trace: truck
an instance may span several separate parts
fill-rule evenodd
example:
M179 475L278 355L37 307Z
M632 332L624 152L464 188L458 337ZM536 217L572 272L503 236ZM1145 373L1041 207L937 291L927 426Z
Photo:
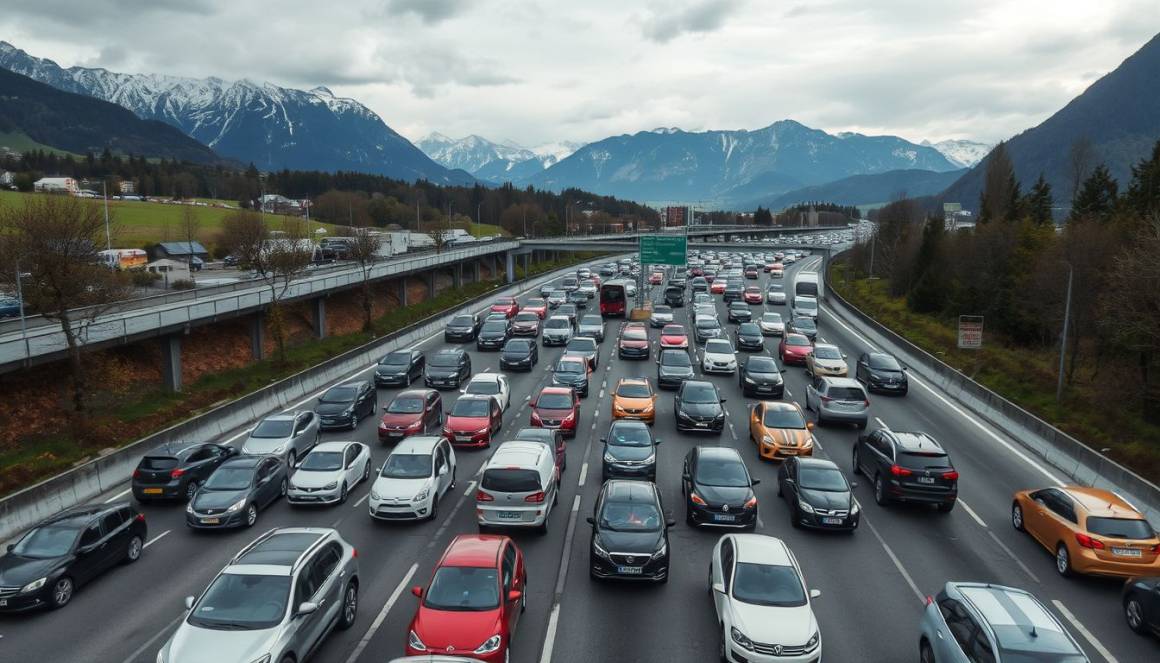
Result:
M100 251L98 260L101 264L110 269L119 270L135 269L144 267L148 262L148 257L145 251L141 249L110 249Z

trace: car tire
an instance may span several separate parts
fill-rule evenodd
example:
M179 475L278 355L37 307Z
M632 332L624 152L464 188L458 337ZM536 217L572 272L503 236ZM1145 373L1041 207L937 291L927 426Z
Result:
M1144 619L1144 611L1143 606L1140 601L1140 597L1135 594L1130 594L1124 602L1125 618L1130 629L1134 632L1140 635L1147 635L1149 629Z
M1065 544L1061 542L1057 544L1055 556L1056 569L1059 574L1064 577L1069 577L1074 574L1070 559L1070 552Z
M285 478L283 478L280 485L279 497L284 498L286 497L288 490L288 480Z
M346 483L344 482L341 487L340 492L338 503L341 504L345 504L347 500L348 496L348 488Z
M687 524L691 526L695 526L695 522L693 517L691 508L686 501L686 517L685 519Z
M1011 521L1013 526L1017 531L1024 532L1025 530L1022 509L1018 502L1013 502L1011 510Z
M364 467L364 471L362 477L360 481L365 481L369 479L371 474L371 463L369 459L368 459Z
M780 498L784 497L782 488L780 480L779 482L778 480L776 492L776 496Z
M859 456L857 447L855 447L852 453L852 473L855 475L862 475L863 473L859 461Z
M920 644L920 663L936 663L934 653L930 645L927 641L923 640Z
M185 501L188 502L192 500L200 486L199 482L195 480L190 480L186 487L185 496Z
M874 482L874 496L876 504L880 506L887 506L890 501L885 491L885 484L880 475L876 475Z
M863 420L858 423L858 428L861 430L865 430L867 426L867 421Z
M246 508L245 517L246 515L245 524L246 528L252 528L256 523L258 519L258 511L257 507L254 503L250 503Z
M71 600L75 591L75 585L71 577L67 576L62 576L55 581L49 599L49 606L53 609L60 609L67 605Z
M290 449L287 456L287 461L288 467L293 467L297 461L297 455L295 449Z
M338 630L347 630L353 626L357 618L358 598L358 585L352 579L347 585L343 597L343 604L340 618L336 626Z
M125 557L123 561L127 564L133 563L139 560L143 551L144 543L141 536L137 535L133 535L128 544Z
M719 624L719 641L718 654L719 660L723 663L729 663L729 660L726 649L727 645L727 639L723 628L723 624Z

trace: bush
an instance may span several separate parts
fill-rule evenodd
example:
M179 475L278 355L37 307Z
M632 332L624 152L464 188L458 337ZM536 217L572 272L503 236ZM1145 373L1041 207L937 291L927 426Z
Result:
M133 285L137 287L149 287L153 285L162 278L161 274L142 270L138 270L131 272L130 278Z
M171 282L171 288L175 290L189 290L195 288L195 283L189 279L178 279Z

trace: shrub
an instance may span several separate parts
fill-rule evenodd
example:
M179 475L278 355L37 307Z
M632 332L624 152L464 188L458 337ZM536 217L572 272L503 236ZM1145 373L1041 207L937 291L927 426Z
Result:
M196 286L193 281L189 279L178 279L171 282L171 288L175 290L188 290L192 289Z
M137 287L149 287L162 278L162 274L141 270L131 272L130 278L133 285Z

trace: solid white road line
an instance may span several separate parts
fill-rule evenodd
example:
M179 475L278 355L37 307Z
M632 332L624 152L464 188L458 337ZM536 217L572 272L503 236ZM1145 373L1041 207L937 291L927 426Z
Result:
M131 492L131 488L123 490L122 491L105 500L105 503L110 503L118 500L127 494Z
M156 536L148 541L144 543L143 548L147 548L156 542L169 534L172 530L166 530Z
M369 497L369 491L365 494L358 500L352 505L352 508L357 508L363 504Z
M920 602L924 602L925 598L923 593L919 589L907 570L884 539L863 514L861 522L869 527L872 533L886 552L888 556Z
M960 496L957 501L965 510L981 527L985 528L989 527L981 518Z
M878 425L882 428L888 431L890 431L891 430L887 424L880 418L875 416L875 420Z
M351 654L346 660L346 663L355 663L382 624L402 592L408 585L418 569L417 561L411 567L389 597L387 601Z
M468 482L466 489L463 496L470 496L475 488L475 480Z
M560 609L560 604L558 603L553 606L548 623L547 631L540 659L540 663L551 663L555 639L558 626L558 622Z
M1116 659L1088 629L1069 611L1061 601L1053 599L1052 602L1057 609L1073 626L1078 631L1082 634L1096 651L1109 663L1118 663Z
M168 624L160 631L144 643L136 650L125 659L124 663L137 663L139 657L159 639L174 628L181 620L185 618L185 613L182 613ZM151 656L146 659L152 659L155 658Z
M578 487L581 487L585 485L588 469L588 464L586 460L582 465L578 480Z
M1040 582L1036 575L1024 564L1022 560L1013 553L1007 546L1002 543L992 530L987 529L987 532L998 546L1002 550L1036 583L1039 584Z

